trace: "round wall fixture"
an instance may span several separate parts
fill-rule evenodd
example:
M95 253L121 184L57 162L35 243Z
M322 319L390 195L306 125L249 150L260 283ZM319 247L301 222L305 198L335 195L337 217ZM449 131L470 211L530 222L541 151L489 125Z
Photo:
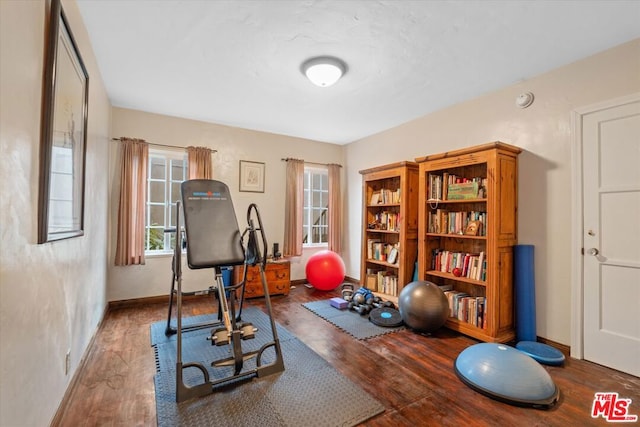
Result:
M301 70L312 83L321 87L328 87L336 83L343 75L346 71L346 66L344 62L338 58L326 56L310 58L301 65Z
M527 92L520 94L516 99L516 105L521 108L526 108L530 106L533 102L534 101L534 97L533 93L529 92Z

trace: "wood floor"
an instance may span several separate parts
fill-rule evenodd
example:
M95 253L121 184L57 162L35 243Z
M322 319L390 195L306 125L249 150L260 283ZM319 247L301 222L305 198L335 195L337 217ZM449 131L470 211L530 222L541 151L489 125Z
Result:
M387 410L362 425L373 426L457 426L461 425L514 426L582 426L608 424L603 418L590 418L595 392L617 392L621 398L631 399L630 414L640 415L640 378L625 374L588 362L569 359L563 367L546 367L561 392L559 404L549 410L521 408L495 401L475 392L460 382L452 369L457 354L477 341L443 329L429 337L406 330L360 342L302 307L301 303L335 296L298 285L289 295L272 297L276 320L341 372L381 402ZM59 426L156 426L153 376L155 372L154 358L149 337L149 324L166 318L166 304L144 304L128 307L110 308L87 355L85 366L78 374L53 424ZM187 315L203 314L214 310L211 300L203 298L186 303ZM248 304L265 308L263 299L249 300Z

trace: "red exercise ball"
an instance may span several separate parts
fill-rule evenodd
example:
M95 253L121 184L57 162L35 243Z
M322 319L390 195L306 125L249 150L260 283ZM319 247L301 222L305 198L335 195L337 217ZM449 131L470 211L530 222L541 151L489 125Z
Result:
M345 264L338 254L329 250L322 250L309 257L305 269L307 281L314 287L319 290L327 291L332 290L343 283L345 275Z

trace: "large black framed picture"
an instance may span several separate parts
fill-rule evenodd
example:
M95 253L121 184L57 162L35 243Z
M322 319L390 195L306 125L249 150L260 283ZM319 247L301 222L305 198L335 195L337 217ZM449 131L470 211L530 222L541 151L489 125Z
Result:
M43 89L40 156L40 182L38 208L38 243L42 243L84 235L84 189L88 110L89 76L61 4L60 0L52 0L46 44Z

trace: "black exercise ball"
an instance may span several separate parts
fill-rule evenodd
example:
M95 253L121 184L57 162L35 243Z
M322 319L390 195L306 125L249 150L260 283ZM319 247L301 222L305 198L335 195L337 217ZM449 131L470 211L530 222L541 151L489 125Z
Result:
M401 291L398 299L398 303L400 314L405 324L411 328L419 331L432 332L443 326L447 319L450 311L447 298L442 290L436 285L430 282L424 281L415 281L406 285Z

